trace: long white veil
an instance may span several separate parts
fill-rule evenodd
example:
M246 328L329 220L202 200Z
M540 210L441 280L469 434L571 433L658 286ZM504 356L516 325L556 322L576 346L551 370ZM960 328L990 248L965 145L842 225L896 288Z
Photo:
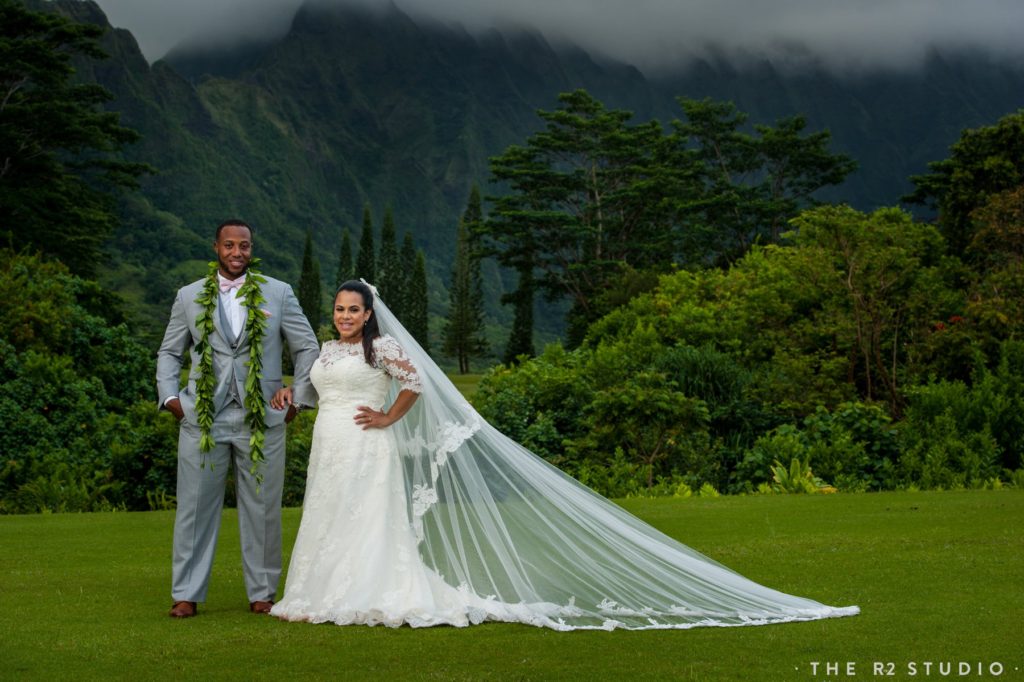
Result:
M751 581L656 530L578 482L496 430L481 417L383 303L374 289L374 307L381 333L395 337L421 375L423 393L405 417L392 426L404 457L410 519L417 534L422 560L466 596L472 622L490 619L527 623L557 629L655 629L751 625L847 616L859 613L858 606L836 608L767 588Z

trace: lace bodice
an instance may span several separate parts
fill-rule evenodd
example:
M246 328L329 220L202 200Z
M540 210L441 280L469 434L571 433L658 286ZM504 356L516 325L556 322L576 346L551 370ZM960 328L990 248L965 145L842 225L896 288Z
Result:
M374 340L375 365L370 367L365 361L362 343L348 343L340 341L328 341L323 344L320 355L310 372L310 378L318 394L320 407L363 405L379 407L384 403L391 377L397 380L402 388L418 393L422 392L422 384L415 366L394 338L382 335Z

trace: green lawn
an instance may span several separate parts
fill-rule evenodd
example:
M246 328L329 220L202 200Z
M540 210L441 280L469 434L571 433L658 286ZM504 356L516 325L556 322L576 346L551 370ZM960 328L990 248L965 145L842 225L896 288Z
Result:
M483 375L479 373L473 373L462 375L455 372L447 373L448 377L462 394L468 399L476 392Z
M1024 494L1017 491L967 491L963 492L800 496L763 496L626 501L622 504L655 526L761 583L835 605L860 604L860 617L772 626L674 631L559 633L520 625L490 624L465 629L439 628L422 630L291 624L249 614L242 585L236 514L226 510L209 599L195 619L177 621L167 618L172 512L0 516L0 679L167 679L184 675L196 679L570 679L788 680L873 679L872 662L892 663L897 680L924 678L924 662L933 662L931 679L939 679L938 663L971 665L1003 664L1003 680L1024 680L1024 530ZM825 661L855 664L856 677L825 677ZM286 547L291 546L301 512L285 511ZM918 665L918 678L907 676L910 663ZM812 674L812 661L822 661L817 677Z

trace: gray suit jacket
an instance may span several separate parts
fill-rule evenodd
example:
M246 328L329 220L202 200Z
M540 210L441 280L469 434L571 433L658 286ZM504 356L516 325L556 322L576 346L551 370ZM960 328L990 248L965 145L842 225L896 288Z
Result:
M294 366L293 399L298 405L315 406L317 395L309 380L309 371L319 354L319 344L290 286L281 281L266 276L266 282L261 285L263 297L266 301L261 307L269 323L263 341L262 393L267 400L266 423L268 427L282 423L287 411L270 408L269 401L273 394L282 387L282 343L287 340ZM202 338L195 321L203 309L195 301L206 280L199 280L180 289L177 293L165 335L157 356L157 382L160 408L170 396L179 396L186 421L197 425L195 407L199 360L196 345ZM237 396L244 400L250 340L245 330L236 340L224 324L219 309L213 314L215 330L210 339L213 355L215 416L230 401L233 382ZM191 354L191 369L187 386L180 390L180 377L186 351Z

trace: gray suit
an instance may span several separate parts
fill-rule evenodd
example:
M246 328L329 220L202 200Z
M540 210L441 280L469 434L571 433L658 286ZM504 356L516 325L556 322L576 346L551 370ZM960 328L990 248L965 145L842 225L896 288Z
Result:
M244 398L250 340L244 330L235 338L219 309L214 313L215 332L210 336L215 381L213 437L217 445L209 452L200 454L198 425L195 406L199 361L196 346L201 337L195 321L203 309L195 301L206 280L196 281L178 290L157 360L157 382L160 407L171 396L179 396L184 416L179 429L176 518L174 527L172 600L205 602L220 520L229 460L234 459L244 574L249 601L274 600L281 571L281 502L285 465L285 411L271 408L268 401L282 385L282 343L287 340L294 366L294 403L306 406L315 406L316 394L309 380L309 371L319 352L317 340L289 284L267 277L261 291L266 302L260 306L269 322L263 341L262 393L267 400L264 460L260 467L265 480L258 494L250 471L250 431L245 422ZM186 351L191 354L191 369L187 387L180 389L180 377Z

